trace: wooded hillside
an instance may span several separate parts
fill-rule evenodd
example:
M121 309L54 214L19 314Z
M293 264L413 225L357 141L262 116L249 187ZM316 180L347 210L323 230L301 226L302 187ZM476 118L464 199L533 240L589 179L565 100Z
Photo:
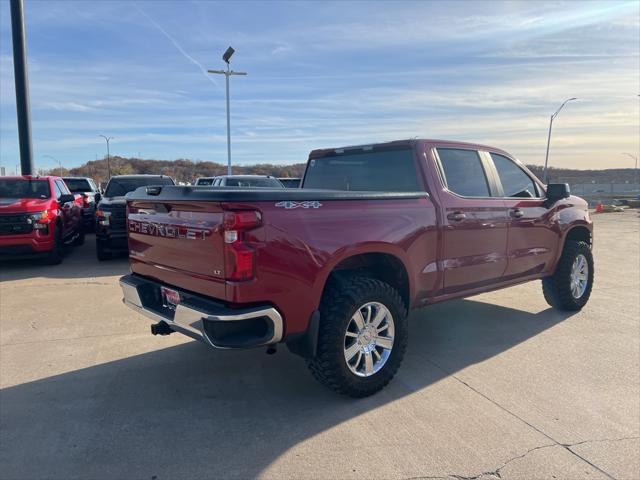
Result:
M183 159L169 161L165 160L154 160L134 158L115 157L111 157L110 162L112 175L137 174L161 174L170 176L178 182L191 182L197 177L223 175L227 173L226 165L208 161L195 162L191 160ZM291 165L282 165L260 164L248 166L233 166L233 174L249 174L272 175L278 177L298 177L302 176L306 164L302 163ZM76 168L62 170L63 175L90 177L99 182L105 182L107 178L107 163L106 159L88 162ZM45 173L59 175L60 169L54 168Z

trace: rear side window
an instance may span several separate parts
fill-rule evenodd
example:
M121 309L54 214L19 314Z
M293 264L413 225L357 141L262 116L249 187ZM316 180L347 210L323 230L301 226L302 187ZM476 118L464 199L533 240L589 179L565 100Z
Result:
M451 191L461 196L468 197L487 197L491 196L488 183L482 163L481 159L477 151L471 150L442 148L438 148L437 151L442 170L443 179L446 187Z
M533 180L516 164L508 158L498 154L490 153L500 179L504 192L504 197L531 198L539 198L538 191Z
M418 181L416 168L411 149L380 151L349 151L325 157L310 160L305 174L303 188L309 188L339 190L366 191L418 192L423 190Z

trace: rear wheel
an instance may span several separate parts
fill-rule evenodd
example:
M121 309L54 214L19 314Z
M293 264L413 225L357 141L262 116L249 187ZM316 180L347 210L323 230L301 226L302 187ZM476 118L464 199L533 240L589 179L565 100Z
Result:
M52 265L60 264L63 259L63 249L62 232L60 224L56 224L54 234L54 244L52 250L48 253L46 258L45 263Z
M106 249L100 242L96 242L96 251L97 257L99 261L104 261L108 260L112 258L112 252Z
M588 244L582 241L567 241L564 248L555 272L552 276L542 279L544 298L550 306L561 310L576 311L581 309L588 302L593 285L594 273L594 268L592 252Z
M335 284L328 286L320 308L321 316L317 355L307 361L308 366L316 379L336 392L354 397L363 397L371 395L385 387L397 372L405 353L408 336L408 325L406 309L397 291L389 285L378 280L364 277L351 277L339 285Z

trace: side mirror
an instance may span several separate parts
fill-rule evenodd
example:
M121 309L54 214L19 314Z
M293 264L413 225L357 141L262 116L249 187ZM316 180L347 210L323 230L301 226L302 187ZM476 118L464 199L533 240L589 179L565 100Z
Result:
M60 204L64 204L75 201L75 196L72 194L62 194L58 199L58 203Z
M562 199L570 197L570 186L566 183L561 184L547 184L546 195L548 202L555 202Z
M94 196L95 202L96 204L99 203L102 197L100 192L96 192Z

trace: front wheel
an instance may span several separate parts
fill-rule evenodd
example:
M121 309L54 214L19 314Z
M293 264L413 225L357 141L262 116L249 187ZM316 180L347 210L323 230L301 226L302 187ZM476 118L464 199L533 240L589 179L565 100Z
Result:
M594 276L594 266L592 252L588 244L582 241L567 241L565 245L560 259L553 275L542 280L544 297L549 305L560 310L575 311L582 309L589 299L593 284Z
M54 242L52 250L48 253L45 259L45 263L49 265L56 265L61 263L63 259L63 244L61 226L58 224L56 224L54 234Z
M332 283L323 297L320 311L321 315L317 355L307 361L308 366L316 379L326 386L341 394L353 397L366 397L379 391L389 383L399 368L405 353L408 337L408 325L406 308L398 292L388 284L375 279L364 277L350 277L339 284Z

